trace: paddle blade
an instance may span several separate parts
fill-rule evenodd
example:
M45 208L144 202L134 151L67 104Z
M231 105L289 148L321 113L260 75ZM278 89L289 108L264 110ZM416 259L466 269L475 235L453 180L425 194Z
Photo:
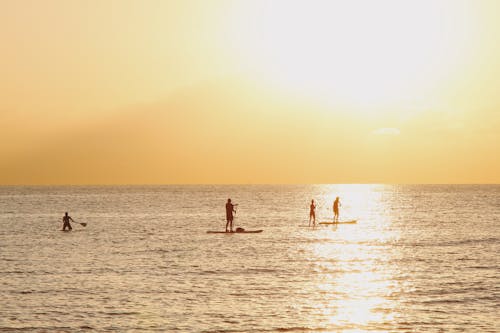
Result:
M83 226L86 227L87 223L79 223Z

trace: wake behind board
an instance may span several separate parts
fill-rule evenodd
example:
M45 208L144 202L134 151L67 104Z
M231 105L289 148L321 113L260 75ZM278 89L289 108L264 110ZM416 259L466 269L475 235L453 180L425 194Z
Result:
M231 232L221 231L207 231L207 233L212 234L232 234L249 233L260 233L264 230L246 230L244 231L235 231Z
M357 220L350 220L352 221L347 221L331 222L321 222L318 224L323 225L328 225L345 224L356 224L357 222Z

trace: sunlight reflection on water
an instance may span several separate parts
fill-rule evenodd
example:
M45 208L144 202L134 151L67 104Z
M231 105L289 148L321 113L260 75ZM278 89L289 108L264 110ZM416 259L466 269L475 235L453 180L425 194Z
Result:
M390 242L398 238L398 233L391 229L391 221L390 216L372 213L389 211L382 199L382 185L326 185L321 188L321 196L317 198L321 216L333 216L332 204L338 194L342 192L341 203L348 203L341 206L341 220L357 219L362 228L347 225L329 226L324 230L320 230L323 242L310 244L309 248L311 261L315 262L320 267L319 271L329 272L320 276L315 286L324 297L317 304L313 305L326 321L326 324L347 327L351 326L372 328L394 320L393 311L398 305L397 301L389 297L397 287L391 274L395 269L391 260L391 253L386 251L380 244L386 242ZM343 332L362 332L359 330L343 330ZM377 245L371 244L372 240L378 240Z

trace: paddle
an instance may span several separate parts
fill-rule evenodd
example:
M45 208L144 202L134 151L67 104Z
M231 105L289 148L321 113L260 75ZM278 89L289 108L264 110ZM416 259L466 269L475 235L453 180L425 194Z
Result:
M77 221L72 220L71 222L82 225L84 227L86 227L87 223L75 222Z

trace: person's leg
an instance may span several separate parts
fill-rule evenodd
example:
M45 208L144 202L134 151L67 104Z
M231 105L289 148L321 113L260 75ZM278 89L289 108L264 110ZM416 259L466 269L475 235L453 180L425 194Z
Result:
M227 219L225 230L227 233L228 231L228 226L230 222L229 221L231 220Z

